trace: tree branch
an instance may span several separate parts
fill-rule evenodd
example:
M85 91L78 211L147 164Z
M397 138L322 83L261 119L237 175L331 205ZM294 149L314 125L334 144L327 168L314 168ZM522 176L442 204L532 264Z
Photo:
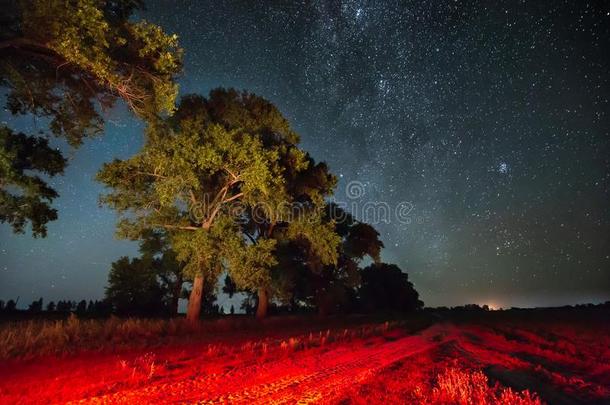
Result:
M232 171L225 167L224 170L226 171L230 174L234 181L235 181L240 177L238 176L232 172Z
M152 226L157 226L162 227L168 229L188 230L190 230L194 231L200 229L199 227L191 226L182 226L167 224L155 224Z
M162 178L163 179L167 178L167 176L165 176L154 173L139 171L134 171L134 174L138 174L143 175L150 176L158 178Z
M189 189L189 194L191 201L191 202L194 207L197 203L196 197L191 189Z
M239 198L243 196L244 194L245 193L241 192L239 193L238 193L229 198L222 201L221 204L227 203L234 200Z

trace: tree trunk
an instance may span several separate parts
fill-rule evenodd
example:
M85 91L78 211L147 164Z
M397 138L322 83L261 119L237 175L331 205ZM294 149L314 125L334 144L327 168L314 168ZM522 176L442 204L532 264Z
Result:
M190 293L187 310L186 319L190 322L197 322L200 316L202 299L203 291L203 275L201 274L196 276L193 282L193 287Z
M268 297L267 292L265 288L259 288L258 291L258 303L256 313L256 318L259 319L265 318L267 316L268 304Z

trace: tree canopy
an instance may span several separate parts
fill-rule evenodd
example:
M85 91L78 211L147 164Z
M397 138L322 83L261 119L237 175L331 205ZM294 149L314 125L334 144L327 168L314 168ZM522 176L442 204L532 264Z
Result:
M97 178L111 190L102 200L123 215L118 228L121 236L136 239L149 230L162 230L169 233L178 260L185 262L184 275L195 282L189 301L196 301L203 281L214 282L225 267L237 285L245 289L264 287L270 283L270 268L277 263L273 255L276 239L259 237L261 230L255 228L249 238L244 237L255 211L260 214L259 221L267 228L278 222L287 222L286 233L294 238L306 238L327 264L335 262L338 239L332 232L332 225L322 223L324 193L311 191L307 211L288 221L294 196L290 191L298 187L293 180L307 170L312 160L297 145L298 137L276 107L266 100L252 94L233 90L216 89L206 98L195 95L183 97L173 117L152 122L147 129L146 142L141 152L127 160L117 160L104 166ZM200 305L194 302L192 311L199 311Z
M182 98L173 116L149 121L143 150L130 158L105 164L97 177L110 191L101 200L119 212L118 235L125 238L142 239L151 234L163 235L180 266L185 279L193 281L187 316L192 321L199 317L203 292L213 288L222 272L228 274L227 292L246 291L258 297L257 316L265 316L270 298L316 306L322 314L359 305L368 310L399 310L418 307L417 294L398 267L380 263L380 253L383 246L378 233L372 226L357 220L338 206L327 201L337 182L324 163L317 163L298 146L299 138L275 106L261 97L231 89L215 89L206 97L189 95ZM389 298L377 296L387 286L389 293L401 296L386 304ZM361 271L360 264L369 259L373 264Z
M0 27L0 86L7 89L6 107L14 115L29 114L46 119L49 133L24 135L15 133L2 127L3 141L0 145L0 164L4 169L0 174L1 207L3 222L10 222L16 231L22 231L25 222L32 221L34 235L44 236L47 222L56 219L58 213L49 206L56 193L40 177L36 181L37 185L25 191L23 181L16 180L6 168L15 149L21 149L21 160L32 160L35 154L39 166L34 168L51 175L60 174L61 170L50 172L44 167L57 167L59 152L39 153L40 149L49 146L43 138L51 135L64 138L72 147L78 147L84 138L100 134L103 129L102 111L111 108L117 99L122 99L136 115L145 119L173 113L178 88L174 78L182 69L182 52L176 35L168 35L158 26L145 21L132 18L134 11L143 5L139 0L10 0L3 3Z

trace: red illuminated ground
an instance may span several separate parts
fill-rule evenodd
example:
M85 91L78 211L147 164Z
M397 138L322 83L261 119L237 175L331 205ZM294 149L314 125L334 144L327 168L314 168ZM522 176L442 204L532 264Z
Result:
M500 400L515 403L535 403L536 396L548 403L603 403L610 400L610 351L607 325L591 327L566 325L561 323L524 322L519 327L503 322L450 322L443 320L414 334L392 324L358 327L277 338L262 336L258 339L235 337L231 343L202 343L193 345L115 354L82 355L64 359L40 359L23 362L5 362L0 371L0 403L62 403L67 402L98 403L239 403L245 404L294 403L426 403L446 402L460 403L459 396L497 395L486 400L490 404Z

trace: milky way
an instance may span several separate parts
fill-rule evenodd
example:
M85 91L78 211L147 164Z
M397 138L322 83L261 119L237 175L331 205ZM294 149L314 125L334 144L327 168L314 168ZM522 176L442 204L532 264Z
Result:
M446 1L305 3L274 2L274 6L244 2L149 2L144 17L179 35L186 57L181 92L203 92L217 86L245 88L274 101L302 136L303 146L318 160L327 161L340 180L335 199L352 207L358 217L368 216L362 206L410 207L403 217L374 218L386 247L382 258L405 269L428 305L451 305L473 302L505 306L549 305L610 299L610 140L609 136L610 48L610 8L605 1ZM105 136L75 152L66 176L53 182L63 196L56 201L61 219L50 225L47 241L12 235L4 225L0 231L2 243L0 254L0 297L88 298L102 295L109 264L123 254L136 254L133 243L113 240L115 214L96 205L101 188L91 179L102 162L134 153L141 144L141 125L121 111L112 112ZM13 117L3 110L2 121L28 129L43 124ZM356 200L345 193L348 183L362 188Z

